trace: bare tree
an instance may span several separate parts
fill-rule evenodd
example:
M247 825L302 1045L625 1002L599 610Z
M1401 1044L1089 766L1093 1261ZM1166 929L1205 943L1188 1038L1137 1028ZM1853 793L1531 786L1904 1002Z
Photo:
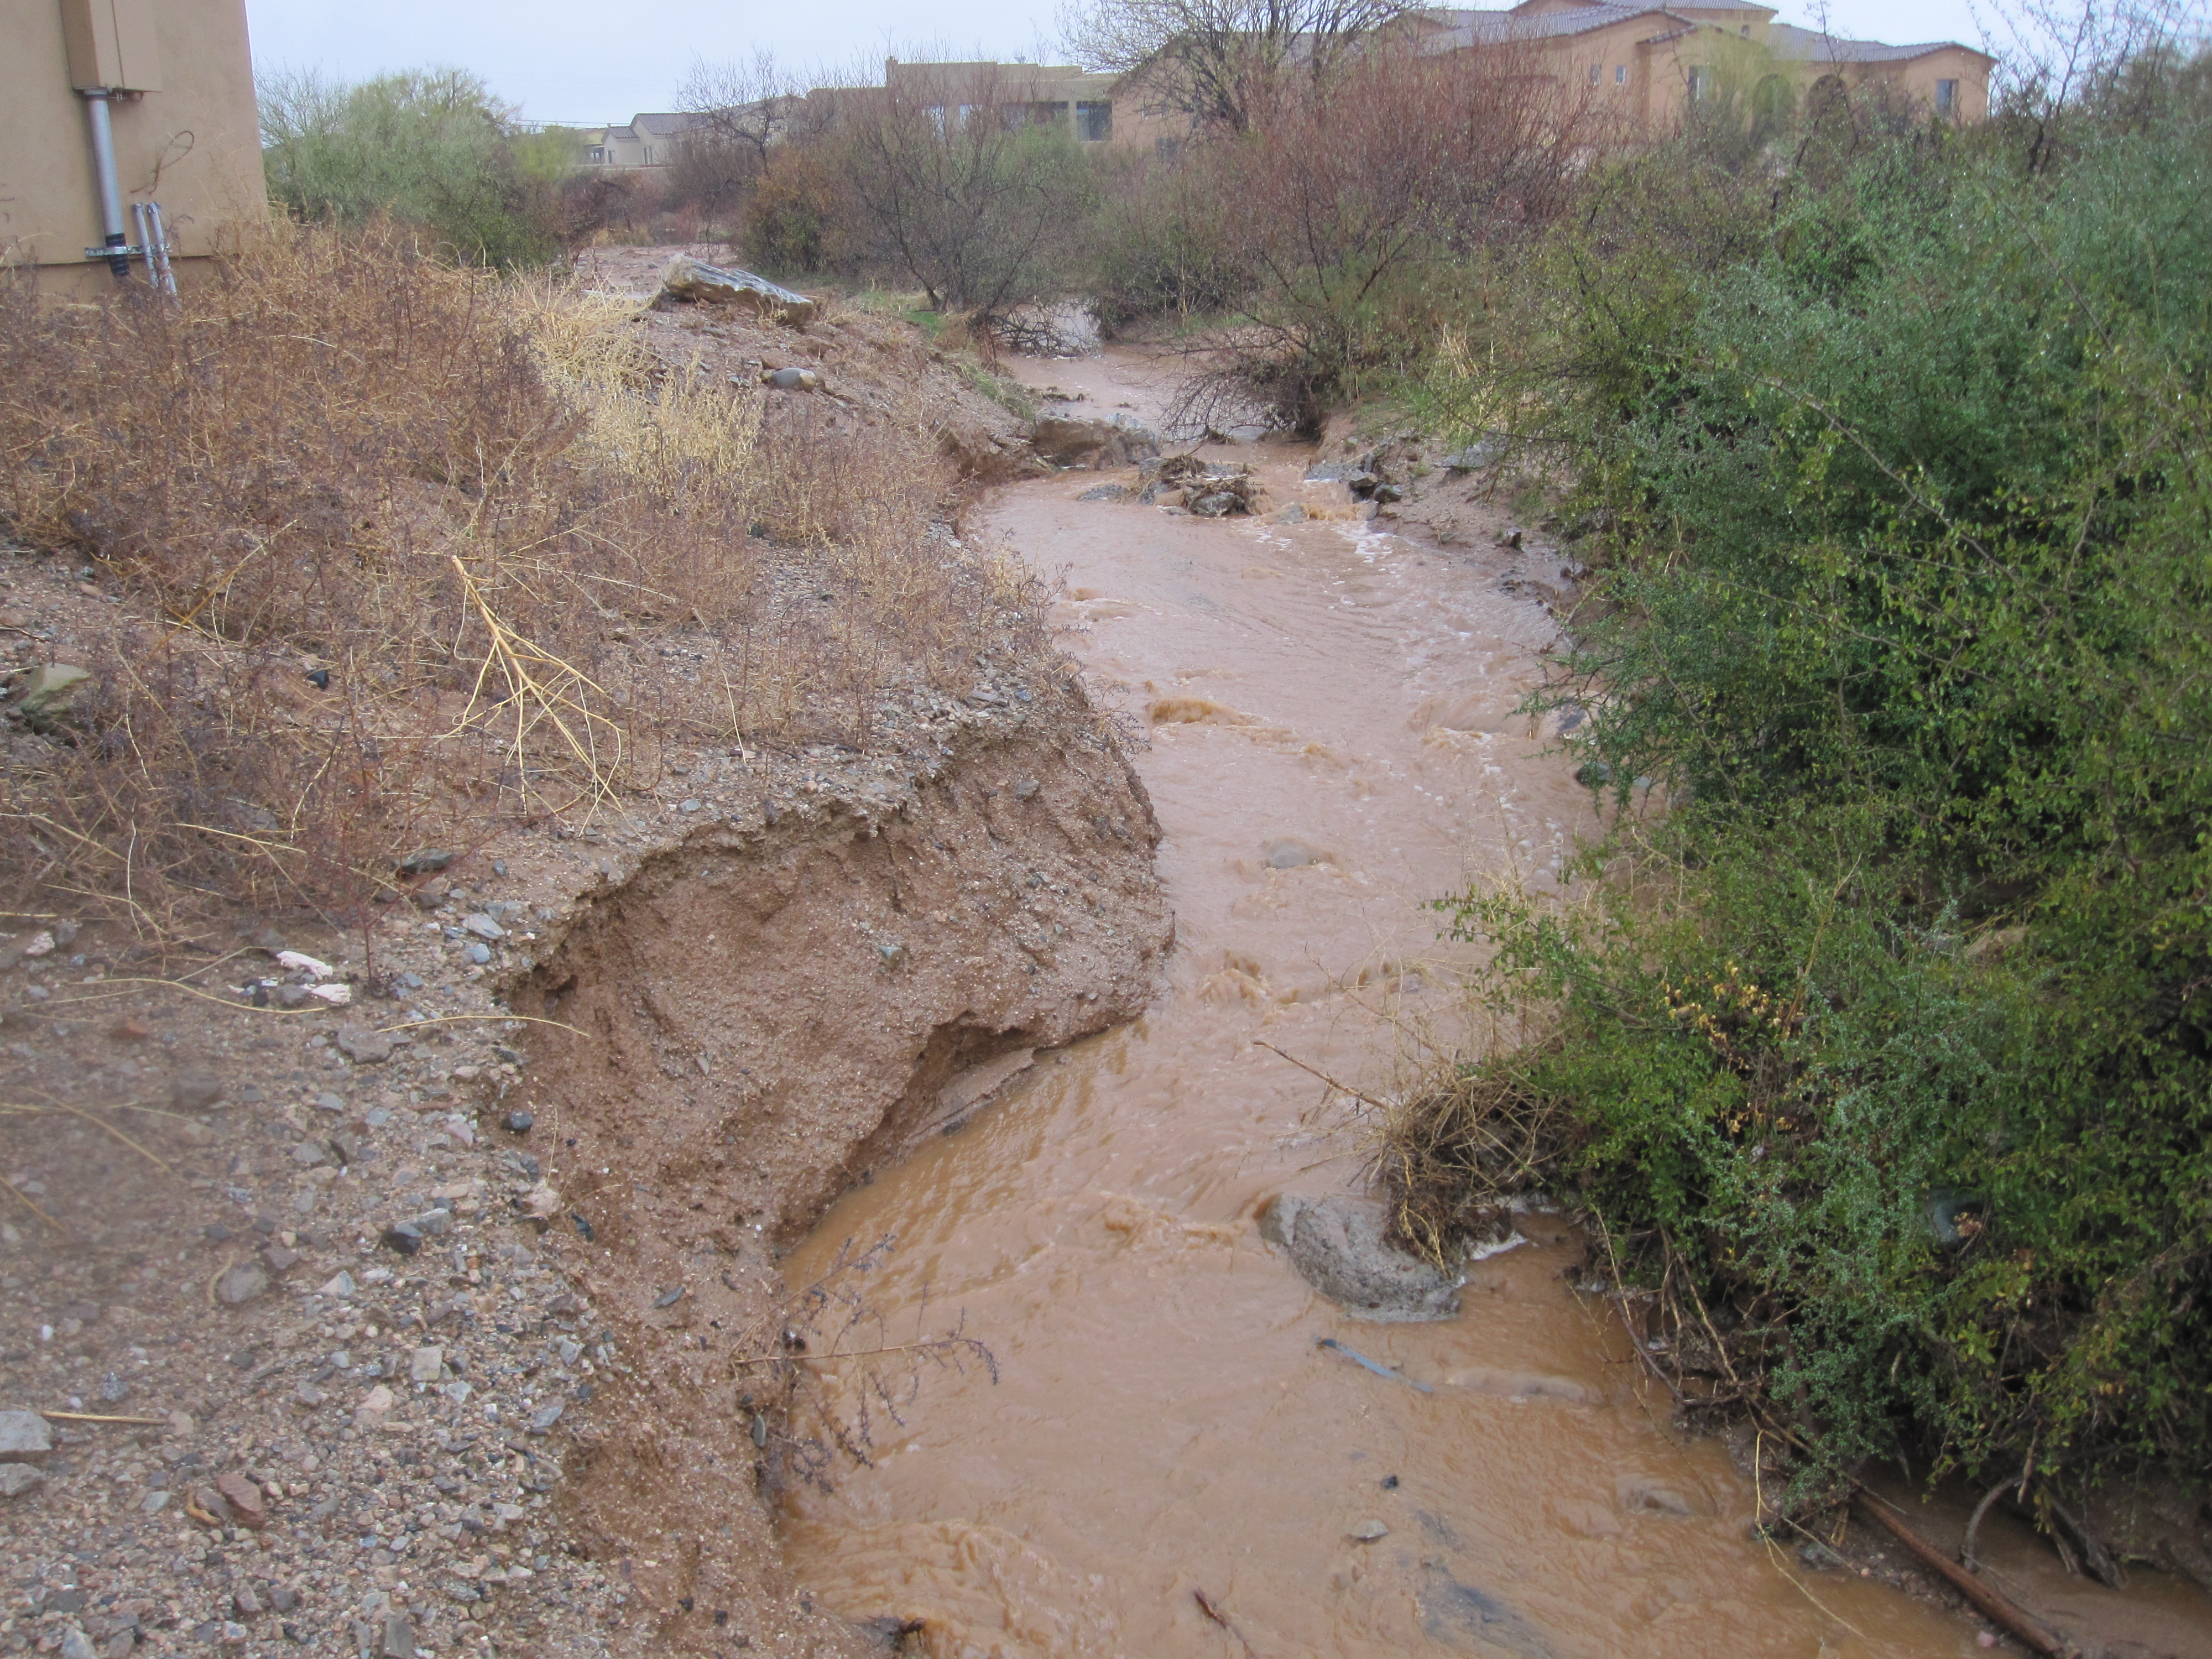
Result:
M1251 126L1258 106L1295 75L1322 82L1342 65L1364 40L1413 9L1403 0L1069 0L1060 19L1064 43L1086 66L1121 72L1140 88L1150 110L1188 114L1198 128L1245 131Z
M758 49L749 59L714 62L695 58L678 92L678 107L695 118L692 133L750 157L755 175L766 166L770 148L787 136L804 97L795 76L779 66L772 52Z
M1087 210L1091 187L1089 166L1071 135L1013 66L964 66L941 83L926 76L903 76L839 115L848 153L848 180L877 258L907 273L939 310L963 312L980 323L994 323L1007 308L1043 297L1059 280Z

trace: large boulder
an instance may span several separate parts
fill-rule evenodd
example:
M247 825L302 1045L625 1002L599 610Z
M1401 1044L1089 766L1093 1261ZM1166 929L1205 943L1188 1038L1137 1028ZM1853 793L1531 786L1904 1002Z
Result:
M1059 466L1105 470L1133 465L1159 454L1158 437L1139 424L1121 419L1096 420L1062 416L1046 416L1036 422L1030 440L1031 447L1041 458Z
M670 260L660 275L661 295L686 302L738 305L767 318L798 326L813 319L819 311L815 301L749 271L718 267L679 253Z
M1262 1237L1286 1251L1297 1271L1316 1289L1358 1319L1395 1322L1435 1321L1455 1317L1460 1307L1458 1279L1387 1242L1388 1212L1380 1202L1346 1194L1313 1198L1285 1194L1274 1198L1260 1217Z

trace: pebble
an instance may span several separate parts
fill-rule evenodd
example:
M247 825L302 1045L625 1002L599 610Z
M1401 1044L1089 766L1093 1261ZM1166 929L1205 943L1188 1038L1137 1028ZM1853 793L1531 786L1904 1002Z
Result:
M380 1425L396 1403L396 1397L390 1388L380 1383L370 1391L356 1408L353 1419L356 1427L375 1427Z
M531 1435L542 1436L547 1434L560 1419L565 1410L565 1401L555 1401L538 1409L529 1419L527 1428Z
M491 959L491 953L489 946L480 942L472 942L465 947L465 955L472 964L480 966L488 964Z
M1348 1537L1359 1542L1373 1542L1389 1534L1389 1529L1386 1524L1378 1520L1370 1519L1358 1522L1347 1534Z
M427 1384L438 1382L442 1376L444 1363L443 1349L437 1346L416 1348L412 1352L410 1362L410 1377L411 1382Z
M0 1463L0 1498L14 1498L34 1489L43 1482L45 1477L41 1471L25 1463Z
M0 1457L20 1458L42 1455L51 1451L52 1444L51 1429L46 1419L36 1413L27 1410L16 1409L0 1411Z
M216 1106L223 1099L224 1087L222 1079L211 1073L200 1070L179 1072L171 1080L171 1103L177 1110L202 1111Z
M267 1290L270 1282L268 1273L259 1266L243 1262L227 1269L216 1282L216 1297L228 1305L240 1306L253 1301Z
M366 1065L380 1063L390 1059L395 1044L388 1035L359 1027L342 1027L334 1039L340 1051L357 1063Z
M534 1125L534 1115L526 1110L516 1109L507 1113L504 1121L504 1127L509 1131L518 1134L527 1133Z
M466 931L485 940L496 941L504 938L506 930L489 915L481 911L470 915L461 925Z
M233 1471L220 1476L216 1482L216 1490L228 1505L238 1525L257 1531L266 1524L265 1498L261 1488L245 1474Z
M379 1241L382 1246L404 1256L412 1256L420 1249L422 1236L420 1229L410 1222L402 1222L386 1228Z
M68 1624L62 1627L58 1652L61 1659L98 1659L98 1656L90 1640L82 1629L74 1624Z
M340 1298L350 1297L356 1294L356 1282L348 1272L341 1271L319 1287L319 1294L328 1297Z

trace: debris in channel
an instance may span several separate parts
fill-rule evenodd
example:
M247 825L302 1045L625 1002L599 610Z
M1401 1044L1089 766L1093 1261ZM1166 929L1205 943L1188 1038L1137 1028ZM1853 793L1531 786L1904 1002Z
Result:
M1318 1340L1318 1346L1339 1352L1379 1376L1403 1382L1425 1395L1434 1391L1428 1386L1367 1357L1335 1339L1325 1337Z

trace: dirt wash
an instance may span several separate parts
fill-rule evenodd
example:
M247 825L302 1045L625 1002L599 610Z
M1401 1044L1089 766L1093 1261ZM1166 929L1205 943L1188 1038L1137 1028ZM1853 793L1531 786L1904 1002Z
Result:
M1030 1056L1133 1017L1152 1000L1173 933L1151 862L1158 833L1146 795L1104 726L1054 701L1012 730L969 735L898 797L805 799L769 812L767 824L702 832L647 858L628 879L592 902L513 999L516 1010L575 1029L535 1028L532 1103L557 1163L558 1229L576 1233L573 1277L605 1315L632 1375L590 1412L568 1467L567 1517L582 1541L633 1588L639 1635L660 1650L854 1652L861 1634L812 1602L782 1565L760 1496L793 1448L780 1415L753 1441L745 1361L775 1347L786 1322L781 1252L835 1195L894 1161L914 1139L953 1132L996 1079Z

